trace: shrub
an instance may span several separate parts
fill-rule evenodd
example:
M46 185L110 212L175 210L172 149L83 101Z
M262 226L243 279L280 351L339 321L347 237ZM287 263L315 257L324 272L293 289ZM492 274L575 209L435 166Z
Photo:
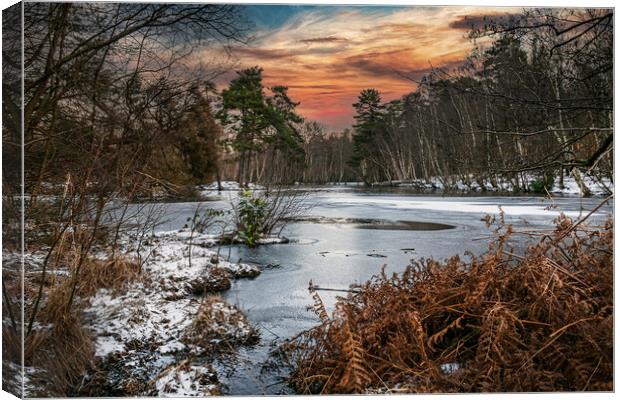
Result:
M205 350L226 349L230 350L232 345L252 345L259 341L259 331L249 323L246 316L235 306L224 302L221 298L214 296L209 296L202 302L192 323L187 329L182 339L186 344L193 344L201 347Z
M244 190L241 195L237 209L237 229L242 239L248 246L253 247L257 245L259 240L265 232L265 224L268 214L268 204L265 198L254 196L250 190Z
M237 228L237 232L243 242L252 247L257 245L261 238L274 233L279 236L287 223L306 214L314 206L307 200L307 193L302 191L288 190L278 188L272 191L268 190L261 194L253 193L249 190L243 191L238 204L233 205Z
M537 193L543 193L548 190L552 188L555 180L553 173L544 173L539 177L529 183L529 187L530 191Z

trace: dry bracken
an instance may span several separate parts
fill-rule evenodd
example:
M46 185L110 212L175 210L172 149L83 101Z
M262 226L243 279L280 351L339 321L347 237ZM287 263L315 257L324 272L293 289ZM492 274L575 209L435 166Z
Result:
M509 237L515 232L502 221L488 252L467 262L456 256L444 262L423 260L410 266L401 274L390 276L382 273L337 302L333 315L327 319L318 294L314 291L315 310L322 320L321 324L297 336L282 347L286 359L294 368L289 382L299 393L454 392L471 392L613 390L613 227L611 219L597 228L560 216L554 233L542 234L518 256L509 247Z

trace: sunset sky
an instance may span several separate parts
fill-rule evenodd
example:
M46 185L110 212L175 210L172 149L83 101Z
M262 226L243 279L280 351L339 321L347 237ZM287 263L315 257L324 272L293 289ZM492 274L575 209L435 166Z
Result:
M292 98L301 103L297 110L307 119L319 121L331 129L341 129L352 125L354 112L352 106L361 90L370 87L379 88L384 100L389 101L415 90L416 84L402 76L418 79L433 67L455 67L470 52L474 45L466 36L472 23L480 23L483 17L518 12L519 9L459 7L311 6L251 5L241 6L252 26L252 39L248 45L234 45L232 54L238 63L236 69L258 65L264 68L264 82L266 86L287 85ZM234 76L233 72L219 78L218 86L223 87ZM211 49L204 49L203 57L207 57Z

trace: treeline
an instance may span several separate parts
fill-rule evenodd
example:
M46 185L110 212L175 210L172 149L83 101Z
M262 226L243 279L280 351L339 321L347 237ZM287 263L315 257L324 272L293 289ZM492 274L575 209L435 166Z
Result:
M485 42L455 71L437 69L411 85L418 89L396 101L384 103L377 88L364 90L355 104L356 122L351 131L329 132L317 122L303 120L285 86L265 87L259 66L243 70L219 93L209 81L231 66L225 65L196 66L195 60L186 63L195 47L244 40L243 20L234 6L138 5L116 6L30 3L25 6L25 107L24 111L25 189L36 205L37 197L50 184L64 184L70 179L73 186L131 197L164 193L186 197L194 185L218 180L270 183L382 182L417 180L476 181L482 186L509 179L516 188L526 189L533 175L546 182L571 174L580 183L582 173L611 178L613 162L612 73L613 10L534 10L481 27L472 27L471 39ZM4 161L18 171L20 126L19 91L5 88Z
M397 100L384 103L378 89L365 89L354 104L356 121L352 132L327 133L317 122L305 121L295 112L296 103L289 98L285 87L272 88L273 96L265 96L259 67L243 71L222 94L224 116L231 110L238 112L234 120L223 119L227 150L224 176L243 182L314 183L360 181L371 183L436 179L448 186L456 182L477 183L480 187L499 186L502 181L517 190L531 190L533 181L539 190L571 176L586 194L583 178L584 173L594 179L613 178L613 120L612 116L613 86L613 11L602 9L591 10L539 9L502 19L501 24L489 19L484 27L472 27L471 40L485 41L455 70L436 69L416 83L417 89ZM250 81L253 88L243 87Z
M349 129L342 132L329 132L320 124L314 121L308 121L295 128L300 137L296 156L292 157L288 151L283 151L273 146L268 146L263 150L254 153L252 161L248 161L249 177L248 182L254 182L284 184L291 184L297 182L311 184L322 184L338 182L352 182L358 179L356 172L348 163L352 156L352 133ZM233 153L226 153L229 158L225 155L223 164L224 176L233 178L238 175L238 162Z
M457 71L436 70L422 79L417 90L399 100L383 104L377 89L364 89L355 105L357 112L353 142L354 154L350 164L355 167L361 179L368 183L383 181L441 178L496 184L498 179L511 179L516 188L528 189L527 177L538 176L547 184L555 178L561 180L567 174L572 174L579 185L583 172L612 179L613 107L613 11L607 10L572 11L555 9L527 12L502 25L490 24L471 32L472 37L480 38L490 36L495 39L486 49L475 51Z
M351 136L349 131L338 133L328 133L322 125L314 121L307 121L295 111L299 103L289 98L287 86L277 86L266 88L263 83L262 71L261 67L252 67L238 72L227 88L212 96L216 115L223 127L224 134L219 139L223 156L221 176L227 179L233 179L242 184L252 182L289 184L295 182L322 183L357 179L353 171L347 164L352 155Z
M321 184L337 182L352 182L358 179L356 172L348 163L353 154L352 141L352 131L347 129L342 132L330 132L322 125L315 121L305 121L294 127L296 140L295 152L291 153L291 149L283 149L271 144L265 144L259 147L245 162L248 179L244 182L252 182L284 184L291 184L297 182L312 184ZM222 154L221 168L223 177L243 182L238 179L240 160L231 146ZM230 143L235 139L224 139L223 143Z

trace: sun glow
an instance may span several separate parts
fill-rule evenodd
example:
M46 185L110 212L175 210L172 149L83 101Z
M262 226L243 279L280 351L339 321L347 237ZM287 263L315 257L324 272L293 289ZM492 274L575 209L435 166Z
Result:
M237 61L237 69L258 65L264 68L265 86L281 84L289 86L291 96L301 103L298 109L305 118L318 121L333 129L342 129L353 123L353 104L361 90L368 87L381 88L382 98L388 102L416 89L416 81L436 67L453 68L461 64L464 58L477 44L467 37L472 24L482 24L484 17L510 14L519 10L504 8L446 7L316 7L298 12L294 6L280 6L293 10L292 15L265 26L257 25L248 45L235 45L232 49L233 56ZM231 71L218 79L218 86L224 87L235 74ZM200 54L201 58L212 56L214 48L204 48ZM253 14L248 12L250 20Z

